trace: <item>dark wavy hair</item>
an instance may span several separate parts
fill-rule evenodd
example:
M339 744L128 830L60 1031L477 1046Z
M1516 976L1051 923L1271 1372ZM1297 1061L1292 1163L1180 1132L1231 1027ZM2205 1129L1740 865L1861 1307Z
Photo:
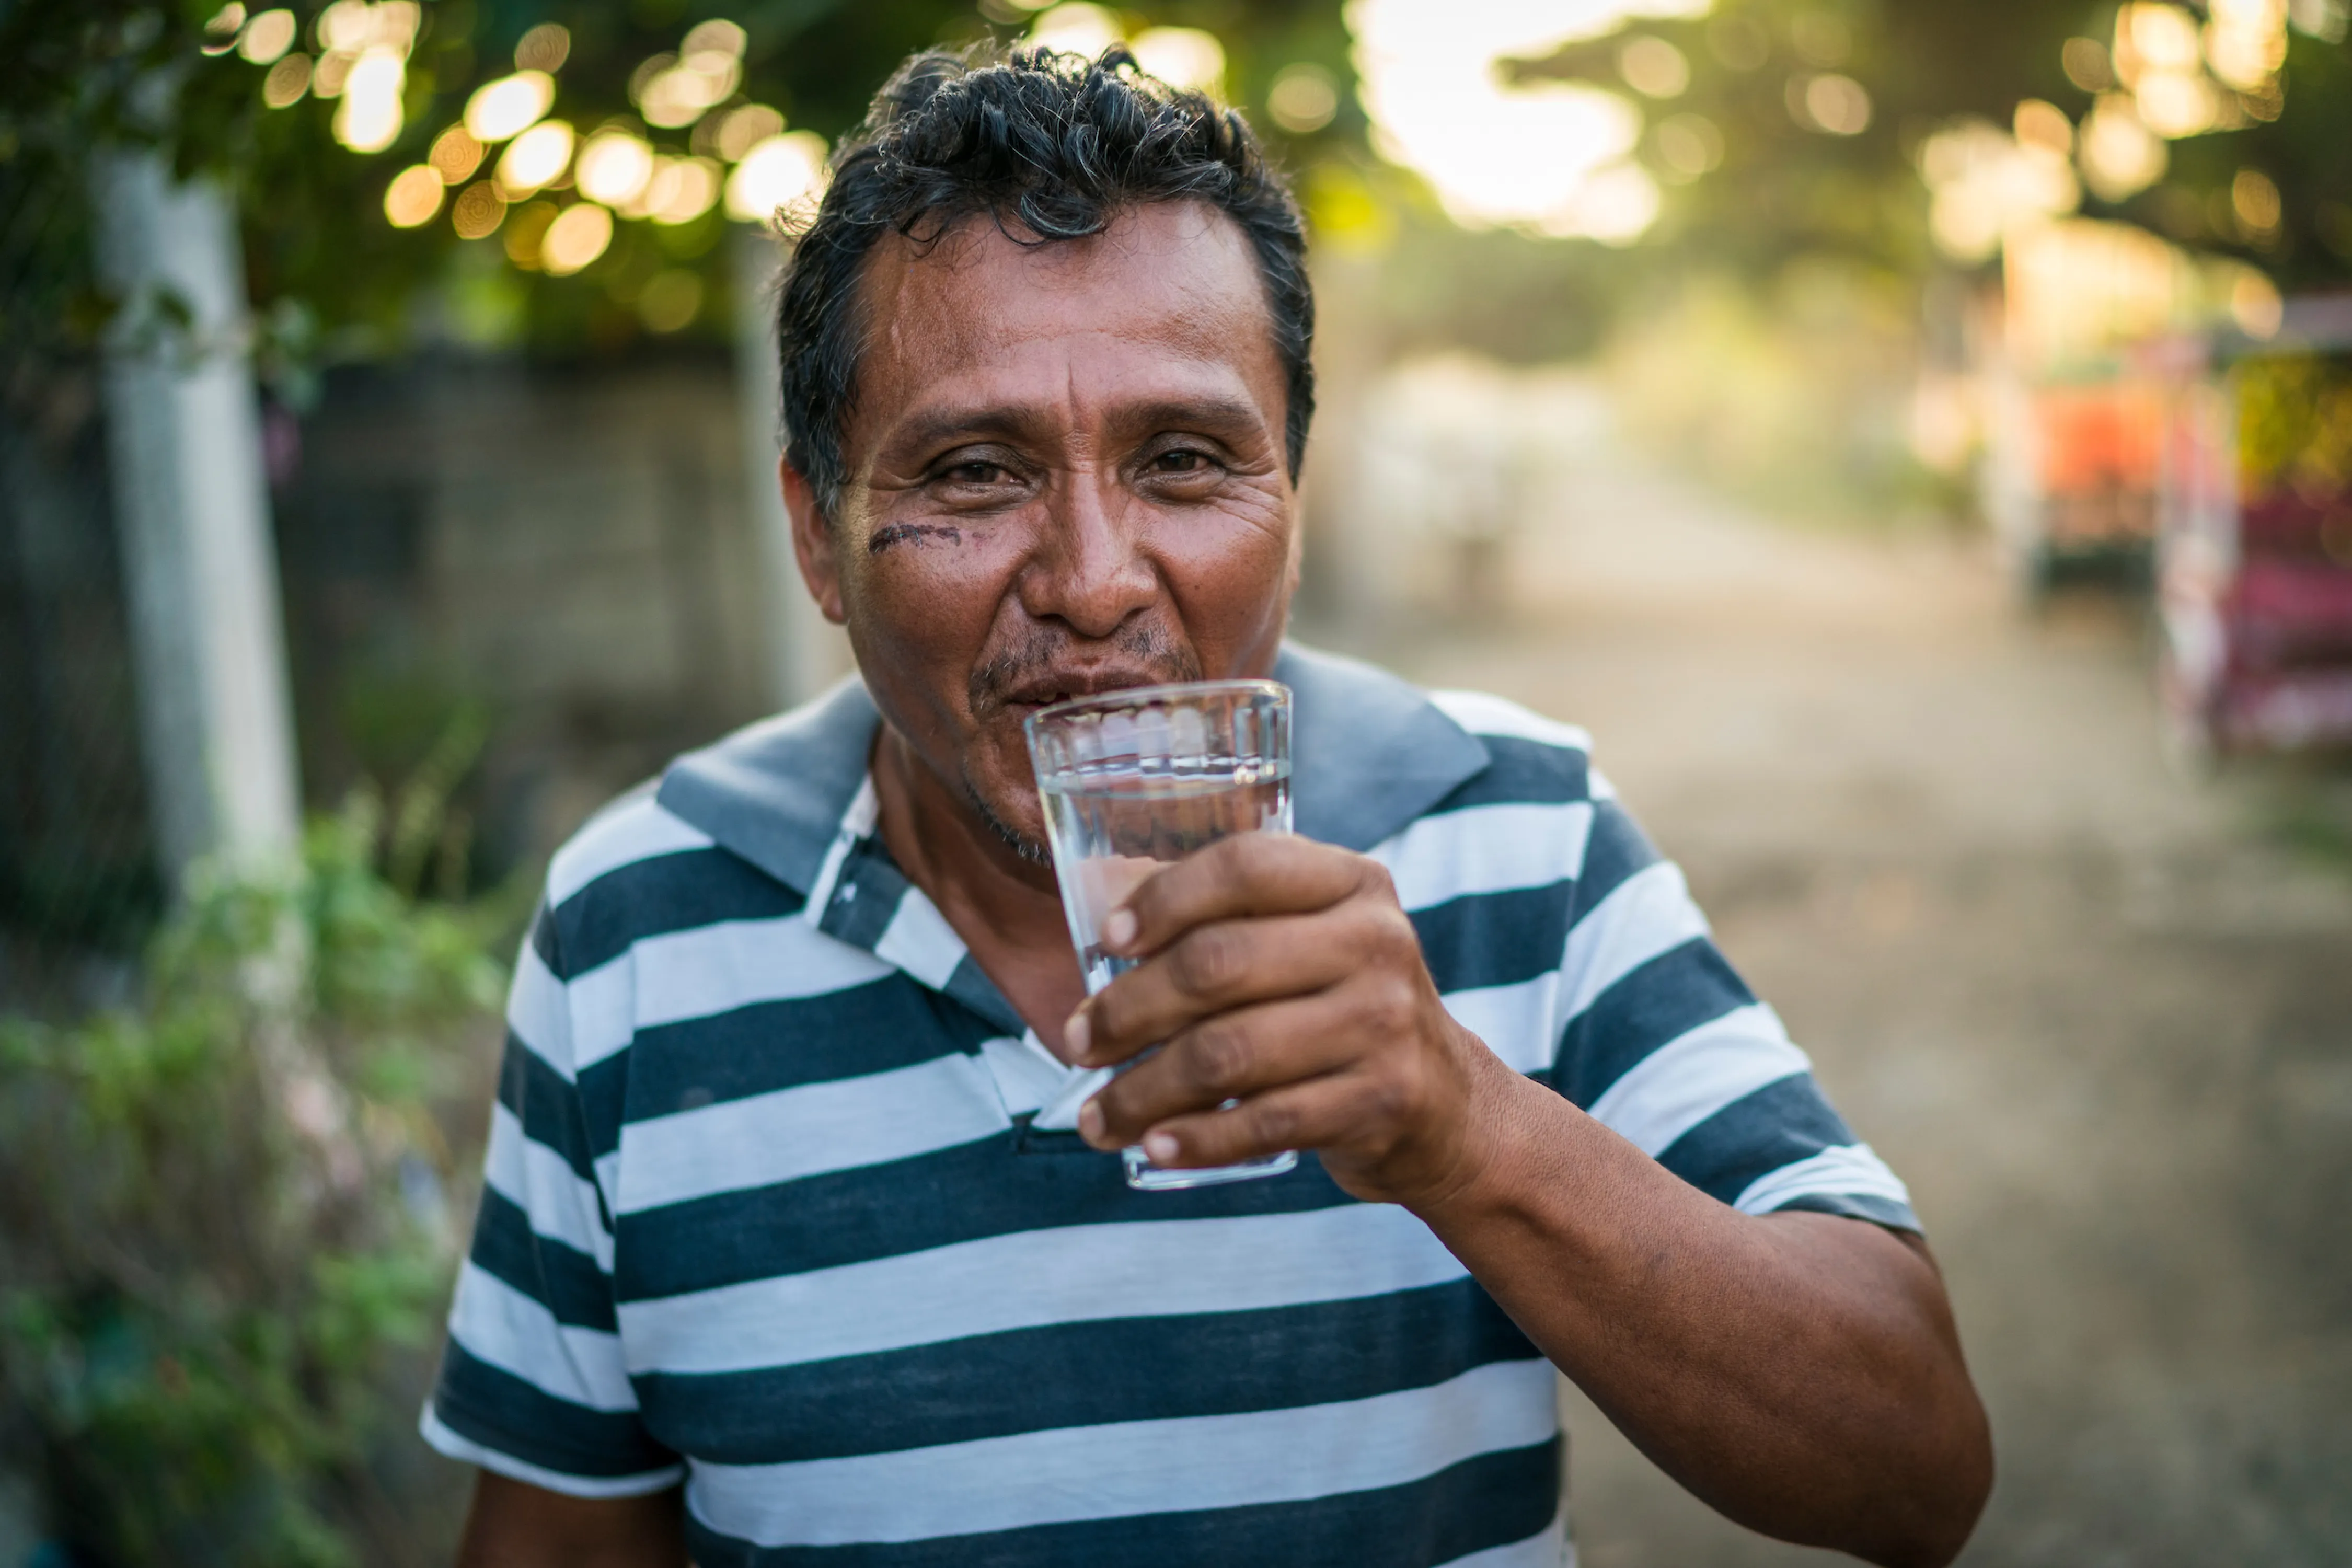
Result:
M1286 434L1289 473L1297 480L1313 410L1312 303L1300 211L1239 112L1139 72L1128 50L1114 46L1094 60L1044 49L1019 49L1001 60L934 49L908 57L875 97L865 123L840 146L829 190L795 237L778 301L781 407L788 459L809 482L828 519L836 518L846 469L841 442L853 401L866 323L860 319L859 287L865 258L888 232L928 246L964 218L984 214L1022 244L1048 244L1099 233L1120 209L1162 201L1200 200L1228 215L1247 238L1263 276L1274 342L1287 381Z

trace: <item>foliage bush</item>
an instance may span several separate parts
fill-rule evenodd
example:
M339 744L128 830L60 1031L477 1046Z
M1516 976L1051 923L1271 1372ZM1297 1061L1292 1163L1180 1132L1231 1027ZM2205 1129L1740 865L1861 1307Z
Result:
M383 812L366 796L310 829L299 865L272 873L209 868L153 942L137 1004L67 1027L0 1020L0 1439L34 1456L60 1540L77 1558L108 1565L219 1563L268 1568L415 1561L433 1549L422 1490L455 1490L414 1453L413 1421L461 1237L446 1186L459 1166L436 1110L485 1102L503 975L490 946L510 934L515 913L500 900L467 907L423 902L378 868L415 858L383 843Z

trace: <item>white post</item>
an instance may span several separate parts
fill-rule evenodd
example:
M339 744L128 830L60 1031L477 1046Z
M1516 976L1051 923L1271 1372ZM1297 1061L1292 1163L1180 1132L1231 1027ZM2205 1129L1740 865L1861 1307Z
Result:
M781 450L775 289L782 257L779 242L762 227L743 226L730 235L737 369L746 503L762 567L761 604L769 700L781 710L812 698L851 668L853 661L844 633L825 619L807 592L797 565L777 472Z
M299 841L299 807L277 572L265 479L241 257L232 206L215 184L174 181L163 157L152 152L120 152L97 158L92 180L100 275L125 307L107 361L106 395L115 510L122 544L152 801L163 870L175 885L194 858L215 852L248 861L283 858ZM184 327L173 321L167 296L186 309Z

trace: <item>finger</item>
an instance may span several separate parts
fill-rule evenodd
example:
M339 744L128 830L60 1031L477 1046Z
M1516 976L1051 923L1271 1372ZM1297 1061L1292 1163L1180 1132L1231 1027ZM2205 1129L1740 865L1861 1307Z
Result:
M1383 916L1376 905L1363 904L1308 915L1214 921L1194 928L1081 1005L1066 1033L1074 1060L1091 1066L1116 1063L1215 1014L1259 1002L1313 993L1336 984L1384 951Z
M1106 1148L1126 1147L1160 1121L1191 1112L1209 1110L1227 1101L1324 1074L1346 1065L1359 1050L1347 998L1326 993L1262 1005L1218 1016L1171 1038L1165 1048L1106 1085L1080 1110L1079 1130L1090 1142Z
M1244 1099L1236 1107L1174 1117L1149 1130L1139 1142L1154 1164L1171 1168L1212 1167L1295 1150L1326 1147L1342 1142L1376 1110L1376 1094L1363 1076L1341 1071Z
M1256 832L1234 835L1168 866L1147 879L1105 921L1103 945L1122 955L1153 952L1192 927L1211 921L1310 912L1328 908L1386 873L1365 857L1290 834Z

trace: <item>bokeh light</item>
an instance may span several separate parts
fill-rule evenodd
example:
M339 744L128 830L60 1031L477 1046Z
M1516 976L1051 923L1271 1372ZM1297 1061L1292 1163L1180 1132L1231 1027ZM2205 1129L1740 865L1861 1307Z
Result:
M1040 12L1024 40L1030 44L1094 58L1110 46L1121 42L1124 36L1120 23L1110 11L1087 0L1070 0Z
M2163 178L2169 163L2165 143L2144 123L2130 95L2113 91L2100 96L2082 125L2079 142L2079 162L2084 182L2103 202L2119 203Z
M497 165L495 178L501 195L510 202L518 201L559 180L570 164L574 145L574 132L570 124L561 120L545 120L529 128L510 142Z
M383 205L387 220L397 228L415 228L430 221L440 210L446 187L439 172L428 163L409 166L394 178L386 189Z
M404 64L401 56L389 47L372 47L356 61L345 81L333 122L333 133L341 143L354 152L365 153L383 151L397 138L404 121L402 99L404 83Z
M509 140L542 118L552 105L555 93L554 79L541 70L526 69L482 85L469 97L463 117L463 127L478 142L486 143Z
M541 264L551 276L563 276L579 271L596 260L609 246L613 232L613 216L609 210L593 202L583 201L564 209L548 227L541 243Z
M646 140L625 130L606 130L591 136L579 152L574 178L583 195L614 208L625 208L645 191L654 173L655 154Z
M648 216L657 223L673 226L689 222L708 212L719 199L722 187L721 170L713 160L697 157L677 158L658 157L642 199Z
M281 57L268 70L262 84L262 95L265 104L271 109L286 108L299 100L310 89L313 67L309 56L298 51Z
M230 0L204 24L201 51L207 56L223 55L236 47L247 16L247 9L240 0Z
M728 163L739 163L756 144L783 132L786 123L783 115L773 108L759 103L746 103L728 111L719 122L711 145Z
M771 137L751 149L730 174L724 188L727 215L740 221L767 223L780 211L820 193L825 181L826 142L814 132L799 131Z
M465 187L451 205L452 226L462 239L478 239L494 233L504 220L507 205L497 192L492 182L485 180Z
M1674 114L1660 121L1650 133L1653 147L1670 178L1686 182L1699 178L1720 165L1726 150L1722 132L1713 121L1694 112Z
M1129 46L1141 69L1176 88L1214 92L1220 89L1225 65L1223 47L1213 35L1200 28L1181 26L1151 26L1135 35Z
M1628 39L1620 48L1617 61L1620 73L1628 85L1645 96L1660 100L1678 97L1688 89L1690 79L1689 64L1683 52L1666 40L1651 35L1637 35Z
M1268 91L1267 111L1276 125L1294 134L1309 134L1330 123L1339 109L1338 85L1331 72L1314 62L1298 62L1284 68L1276 77Z
M462 184L475 173L486 155L486 148L462 125L453 125L443 132L435 141L426 160L437 172L445 184L452 185Z
M1840 136L1856 136L1868 128L1874 109L1865 88L1850 77L1836 72L1826 72L1791 80L1789 101L1792 116L1808 128Z
M1522 226L1547 234L1626 243L1638 237L1655 216L1659 196L1648 174L1625 160L1640 134L1640 114L1618 93L1554 80L1507 86L1496 68L1502 59L1539 56L1570 40L1603 34L1633 15L1698 15L1705 0L1661 0L1646 5L1615 0L1352 0L1348 8L1362 100L1373 122L1375 146L1384 156L1423 175L1455 220L1474 226Z
M298 31L297 20L291 9L277 8L257 14L246 23L236 43L236 53L252 64L268 65L284 56L296 41Z
M513 56L517 69L551 73L561 68L570 56L571 41L569 30L560 23L542 22L528 29L518 42Z

